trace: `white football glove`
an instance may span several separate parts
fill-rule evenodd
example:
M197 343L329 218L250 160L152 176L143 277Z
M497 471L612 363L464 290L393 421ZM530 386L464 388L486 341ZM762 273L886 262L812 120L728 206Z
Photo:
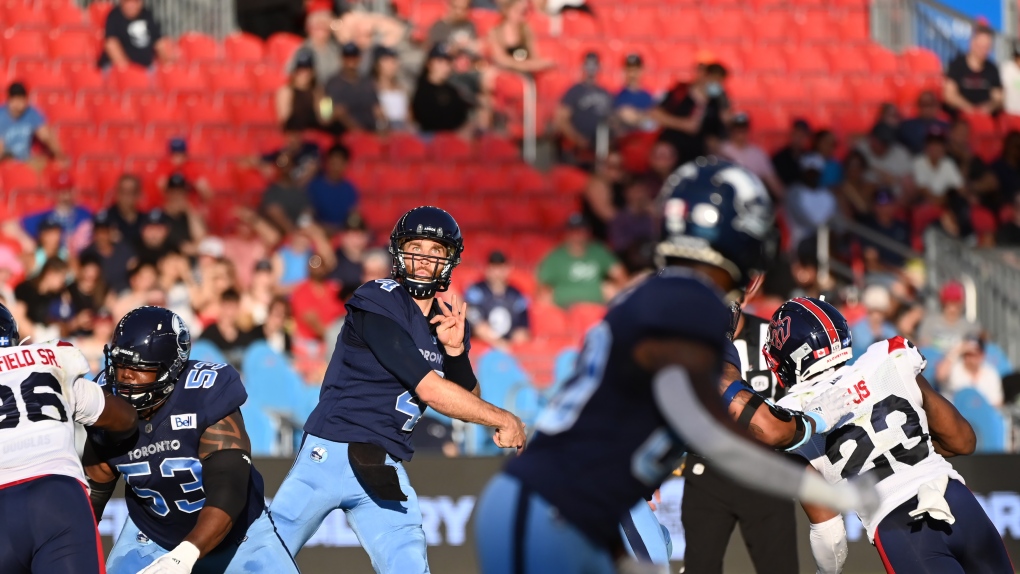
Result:
M156 560L151 564L138 572L138 574L191 574L192 570L200 555L199 549L189 542L182 542L172 551Z
M815 433L826 433L832 430L846 417L852 413L854 408L853 397L848 386L837 384L830 387L807 403L804 407L804 414L815 422Z

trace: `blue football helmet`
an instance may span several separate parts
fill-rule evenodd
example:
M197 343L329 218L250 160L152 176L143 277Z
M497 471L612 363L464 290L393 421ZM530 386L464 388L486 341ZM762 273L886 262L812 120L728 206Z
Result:
M17 322L8 308L0 303L0 348L18 346L20 339Z
M426 299L448 289L454 268L460 263L464 246L461 231L455 219L446 211L437 207L421 206L407 212L396 222L390 237L389 251L392 257L392 278L398 281L415 299ZM446 258L414 253L415 257L433 260L436 265L430 278L415 276L415 270L407 267L405 256L413 255L402 250L407 241L415 239L430 239L444 245L447 249Z
M814 298L795 298L783 304L773 315L769 324L767 340L761 351L768 365L784 386L788 387L813 378L824 372L842 365L852 358L852 338L850 328L846 320L838 310L828 303Z
M660 193L661 230L656 250L657 263L661 268L674 262L693 261L707 264L726 270L739 288L744 288L754 276L762 274L774 254L776 241L773 206L765 186L758 177L744 168L712 156L698 158L681 166L667 178Z
M154 306L144 306L132 310L122 318L116 327L110 344L103 348L106 360L105 377L114 394L121 396L140 411L153 409L163 404L169 397L175 384L190 356L191 344L190 333L180 316L170 310ZM156 380L150 384L135 384L118 381L115 372L116 367L156 372Z

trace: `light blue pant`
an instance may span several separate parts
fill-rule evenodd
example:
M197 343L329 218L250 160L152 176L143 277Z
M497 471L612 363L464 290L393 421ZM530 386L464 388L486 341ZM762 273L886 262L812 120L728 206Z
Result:
M481 574L614 574L616 570L609 552L595 545L580 531L560 517L555 509L534 492L525 500L520 500L521 485L517 479L500 473L490 481L479 500L474 519ZM517 524L522 517L523 523Z
M268 514L264 512L248 529L245 540L233 552L221 549L202 558L195 565L193 574L251 574L256 573L277 574L298 574L298 569L277 533ZM126 521L107 560L107 574L134 574L171 550L162 547L142 533L129 517Z
M402 502L375 499L368 493L355 475L348 458L347 443L336 443L308 434L292 468L272 501L271 512L281 538L295 556L316 531L329 513L336 509L342 509L351 528L370 557L375 571L381 574L421 574L429 572L426 554L426 542L418 500L402 464L387 456L386 463L396 468L401 490L409 500Z
M672 552L672 541L668 530L658 522L657 518L646 501L640 501L623 519L621 525L621 531L626 549L630 555L639 561L665 565L669 563Z

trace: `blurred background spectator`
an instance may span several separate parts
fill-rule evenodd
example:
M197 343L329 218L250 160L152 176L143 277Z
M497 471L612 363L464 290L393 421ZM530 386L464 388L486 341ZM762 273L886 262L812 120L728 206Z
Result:
M529 302L519 290L509 283L512 268L505 255L500 251L492 251L488 257L488 264L485 268L484 279L470 286L465 292L464 298L468 305L468 319L471 325L473 335L489 345L506 349L509 343L521 343L530 339L529 318Z
M921 153L924 149L926 138L934 126L948 131L950 125L940 117L941 104L936 93L931 90L925 90L918 96L916 106L917 112L916 116L905 120L900 123L898 129L898 140L905 145L911 153L916 154Z
M375 131L383 117L375 84L370 76L361 72L362 49L352 41L343 45L341 52L342 57L340 70L326 82L324 89L332 104L332 115L345 131Z
M323 118L321 114L322 107L320 104L324 96L324 92L317 80L314 70L314 56L311 51L299 51L296 56L286 85L281 86L277 91L275 100L277 119L282 126L288 124L299 130L307 130L324 128L331 122L331 118Z
M541 72L555 67L555 63L551 60L542 57L537 51L534 33L525 18L530 7L527 0L500 0L499 7L502 16L498 24L489 31L488 39L490 56L496 65L507 70L528 74Z
M308 184L308 195L314 219L330 233L342 229L351 214L357 209L359 197L358 189L346 178L347 169L350 153L347 147L341 144L335 144L327 151L322 172Z
M0 106L0 160L11 158L18 161L30 161L33 141L38 141L58 160L66 160L54 135L48 126L44 117L37 109L30 104L26 87L21 82L13 82L8 86L6 102Z
M410 128L409 114L410 106L410 90L399 73L399 62L396 52L383 46L377 46L374 52L373 75L380 107L387 130L402 131Z
M926 315L919 328L918 335L919 345L923 347L930 347L944 354L958 345L964 337L978 332L978 326L964 316L964 288L959 282L949 282L942 286L940 293L941 312Z
M871 344L896 336L898 331L889 321L893 312L893 300L887 288L881 285L873 284L865 288L861 297L861 303L866 311L866 315L851 326L854 347L866 350Z
M425 66L418 80L411 104L412 116L421 131L427 134L441 132L461 132L463 136L468 136L472 128L470 117L472 106L468 99L455 84L451 82L452 67L450 54L444 44L438 44L430 50Z
M895 130L887 124L880 122L875 124L868 137L861 140L856 149L864 156L868 165L867 177L873 183L891 188L900 196L909 191L913 169L913 159L905 147L897 142Z
M745 112L739 112L733 115L729 130L729 138L720 147L720 155L746 168L763 180L773 197L783 197L785 189L783 184L778 177L768 154L760 147L752 142L750 138L750 118Z
M622 266L607 248L600 243L592 241L589 225L582 215L574 214L568 219L563 243L544 257L538 267L537 275L541 288L541 298L564 308L576 303L605 303L604 283L622 285L626 277Z
M798 245L805 239L815 234L820 227L827 224L837 213L837 203L832 191L821 185L822 172L826 163L820 154L811 153L802 156L800 160L801 175L799 181L790 186L787 192L786 202L791 244Z
M1020 41L1014 40L1010 46L1010 58L1004 59L999 66L999 72L1003 93L1003 109L1007 114L1016 115L1020 115Z
M306 17L305 24L306 38L299 49L293 53L287 65L287 71L293 76L294 72L302 62L311 63L314 70L315 84L321 87L326 85L328 81L340 72L341 66L341 53L340 48L333 36L331 26L333 17L328 4L313 4Z
M1001 378L993 366L987 361L985 341L979 335L969 335L951 347L937 367L937 380L947 394L952 394L968 388L974 388L992 406L1001 407L1003 403L1003 390Z
M655 98L644 86L644 64L641 55L636 53L626 55L624 62L624 84L613 100L613 109L616 122L616 127L620 134L625 134L633 130L651 131L655 129L655 122L649 118L648 113L655 105Z
M591 52L584 55L581 73L581 80L569 88L560 101L553 120L554 131L559 139L561 161L590 167L594 163L595 155L596 138L600 127L608 130L608 122L612 109L612 97L606 89L597 83L601 65L597 53Z
M970 113L974 112L995 113L1001 110L1003 101L1003 91L998 69L989 58L994 40L994 32L985 25L979 25L974 28L967 53L959 55L948 64L944 85L944 99L948 108L955 112Z
M787 186L799 181L801 176L800 157L811 151L812 137L812 130L807 121L802 119L795 119L792 123L786 145L781 148L773 155L772 160L775 171L781 182Z
M156 20L151 10L144 6L143 0L121 0L108 14L105 26L103 49L98 65L102 68L112 67L122 69L135 65L148 69L158 61L165 63L174 60L171 43L163 37L161 24Z
M708 140L721 138L724 134L724 125L730 118L730 104L723 85L728 72L723 65L716 62L710 54L705 54L696 69L694 81L690 83L680 82L665 95L659 106L651 112L651 118L664 129L659 138L676 148L679 163L684 163L708 151Z
M72 176L67 170L59 170L52 174L49 181L49 187L55 203L52 208L26 216L22 221L22 227L27 234L34 239L38 240L40 227L43 222L56 222L62 231L62 236L65 248L77 253L85 247L91 234L91 225L92 216L88 209L76 203L78 193Z
M915 157L913 161L913 173L914 185L922 201L928 201L939 202L949 189L960 190L964 188L963 178L956 165L947 155L946 144L946 132L939 126L933 124L926 135L923 152Z

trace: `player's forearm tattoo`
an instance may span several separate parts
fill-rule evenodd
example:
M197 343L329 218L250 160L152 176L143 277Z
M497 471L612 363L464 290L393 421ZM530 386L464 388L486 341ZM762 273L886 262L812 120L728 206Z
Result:
M759 426L754 424L749 424L749 429L755 438L764 437L765 433L763 429Z
M200 438L199 455L203 457L215 451L231 449L240 449L250 452L250 440L245 430L243 419L239 410L235 411L208 428Z

